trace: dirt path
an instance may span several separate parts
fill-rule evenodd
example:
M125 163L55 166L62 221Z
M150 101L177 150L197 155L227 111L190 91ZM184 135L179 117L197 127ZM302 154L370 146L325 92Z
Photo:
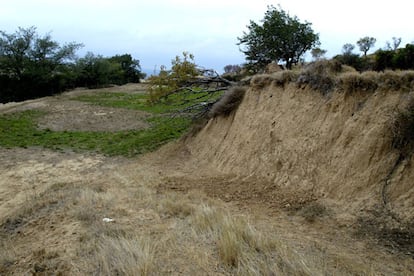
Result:
M266 183L258 179L246 179L243 184L235 176L219 174L211 168L195 168L191 163L191 157L184 150L170 150L176 145L170 145L155 153L133 159L121 158L111 158L100 155L59 152L36 148L22 149L0 149L0 275L50 275L131 274L137 273L152 275L213 275L262 274L268 271L277 271L286 275L414 275L414 263L412 256L401 254L386 248L373 239L356 236L356 225L337 218L334 212L310 220L305 216L292 212L287 206L312 202L306 194L298 195L266 190ZM242 255L238 266L226 264L217 246L221 239L215 239L216 230L200 230L200 219L198 215L203 212L217 212L216 221L236 218L248 222L249 229L261 237L265 244L259 246L249 255ZM2 113L33 108L57 108L57 101L53 97L2 108ZM242 188L255 185L257 192L250 193ZM79 105L80 109L95 112L94 107ZM253 271L241 270L249 266ZM105 222L106 218L114 221Z

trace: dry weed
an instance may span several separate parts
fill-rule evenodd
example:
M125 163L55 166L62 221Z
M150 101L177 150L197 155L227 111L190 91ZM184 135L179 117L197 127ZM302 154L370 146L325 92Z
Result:
M223 213L218 210L218 209L205 204L201 204L195 211L191 217L191 223L193 224L194 228L198 233L209 232L216 232L220 226L223 219Z
M237 86L238 87L233 87L226 91L225 93L218 102L213 105L209 113L209 117L212 118L220 116L227 116L232 112L237 109L244 97L246 90L246 88Z
M98 269L97 273L100 275L148 275L153 271L155 262L155 241L146 236L134 236L129 238L121 237L103 237L100 241L97 247L97 251L95 255L96 261L98 265Z
M284 70L275 73L269 74L260 74L256 75L252 78L251 83L252 87L256 89L261 89L268 86L272 85L282 87L291 82L295 82L296 81L298 77L298 73L296 71L288 70Z
M170 193L164 198L160 200L159 199L158 212L159 212L169 217L175 217L184 218L188 216L194 212L194 204L193 204L187 199L179 198L176 194Z
M343 91L348 94L353 94L359 92L373 92L377 89L378 85L378 81L377 80L378 74L374 72L365 72L361 74L357 72L351 72L342 74L338 78L338 82L339 88Z
M92 223L98 219L99 211L106 209L110 206L113 196L108 193L97 192L97 191L87 188L79 191L79 195L76 198L74 202L75 208L71 211L77 219L83 222L88 223Z
M309 275L311 271L319 273L321 271L307 263L308 259L300 255L278 239L274 233L265 235L259 231L244 217L234 217L222 209L213 207L207 205L203 205L196 209L191 218L191 223L199 240L204 235L213 240L217 247L217 250L220 261L227 269L238 275L276 275L280 274L287 275Z
M308 86L312 89L320 92L325 96L334 90L336 83L336 75L342 71L342 67L340 63L336 61L332 60L322 60L315 62L311 63L304 68L300 73L297 80L297 84L300 86Z
M406 106L396 114L392 120L390 128L392 135L392 146L396 149L401 153L403 157L408 157L413 153L414 149L414 97L410 97L407 102Z

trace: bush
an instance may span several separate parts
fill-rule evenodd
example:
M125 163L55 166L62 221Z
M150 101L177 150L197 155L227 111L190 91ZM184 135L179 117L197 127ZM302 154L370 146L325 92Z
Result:
M405 48L402 48L394 50L378 50L375 54L375 62L373 68L377 71L382 71L387 69L398 70L405 70L414 69L414 44L407 44Z

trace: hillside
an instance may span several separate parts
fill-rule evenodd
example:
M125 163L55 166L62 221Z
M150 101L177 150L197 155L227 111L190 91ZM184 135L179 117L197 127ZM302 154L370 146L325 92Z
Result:
M413 157L411 153L395 167L400 152L392 147L393 132L392 125L396 116L414 97L414 92L385 90L347 92L336 89L327 96L308 87L298 88L297 84L275 85L271 75L255 76L252 81L253 85L247 91L244 99L237 111L228 116L211 119L203 129L194 138L187 140L185 145L195 160L202 166L207 165L212 166L225 174L233 174L246 181L252 177L252 187L256 178L266 183L266 196L287 192L313 200L326 200L326 204L340 207L355 214L362 209L380 208L384 200L395 215L402 220L408 222L412 220L414 215L414 187L412 183L414 172L412 165ZM291 205L296 202L283 202ZM273 78L278 79L277 73Z
M33 274L89 275L93 274L114 275L412 275L414 271L414 246L412 221L414 214L413 157L409 140L396 145L397 125L402 125L401 116L413 101L412 73L368 73L342 72L343 69L321 74L318 82L304 73L285 71L272 74L255 76L251 81L239 106L227 115L215 115L196 131L154 152L137 157L111 157L89 152L55 151L35 147L0 149L0 191L0 231L0 274L12 275ZM73 97L73 92L56 98L47 98L7 107L2 112L19 112L24 110L58 106ZM90 105L90 114L112 114L113 110ZM122 121L122 109L109 119ZM105 222L103 218L112 218L113 222ZM49 117L53 121L61 116ZM139 113L141 119L148 115Z

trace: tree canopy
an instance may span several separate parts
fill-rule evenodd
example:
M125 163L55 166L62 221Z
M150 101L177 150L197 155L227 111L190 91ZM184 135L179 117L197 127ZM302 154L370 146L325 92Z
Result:
M62 45L52 39L50 33L40 36L34 27L29 28L19 28L15 33L9 34L0 30L0 102L17 101L51 95L77 86L98 87L114 84L120 85L130 82L138 82L142 76L139 61L132 58L130 54L118 55L107 58L91 53L87 53L84 58L76 58L76 52L84 45L73 42Z
M301 23L296 16L291 16L279 7L269 6L261 25L253 21L247 27L249 32L244 32L242 37L238 38L239 42L239 46L243 45L242 52L246 55L247 65L255 71L262 69L271 62L285 62L288 69L299 62L301 57L309 50L319 44L319 35L315 33L311 27L311 23Z
M357 41L357 45L358 45L361 52L363 52L363 55L366 56L368 51L375 45L376 40L374 37L370 37L366 36L366 37L361 38Z

